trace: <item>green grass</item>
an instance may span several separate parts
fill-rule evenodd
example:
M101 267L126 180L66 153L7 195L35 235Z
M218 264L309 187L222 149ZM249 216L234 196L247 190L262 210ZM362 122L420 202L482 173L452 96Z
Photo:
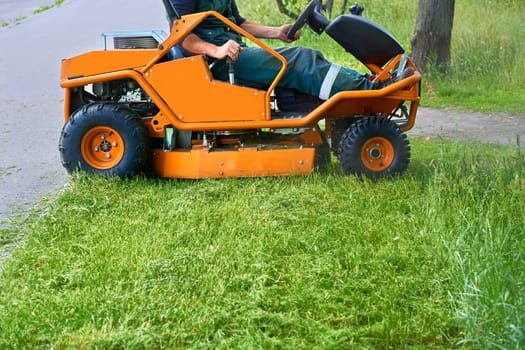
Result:
M303 177L185 181L145 178L123 180L75 175L66 190L47 200L31 214L10 223L0 223L0 251L15 246L12 257L1 261L0 292L0 349L182 348L377 349L518 349L525 348L525 268L522 261L525 254L525 158L519 145L465 144L441 140L412 139L412 162L405 177L377 182L343 176L336 162L325 172ZM523 50L523 2L508 0L500 6L485 7L493 2L467 0L457 4L452 72L445 77L431 72L425 76L423 104L489 111L523 112ZM379 0L365 4L367 16L387 27L407 47L415 22L416 2ZM278 25L288 20L276 13L273 1L238 2L257 21ZM339 47L324 36L320 38L305 29L301 44L321 49L328 58L343 63L349 62ZM502 40L491 43L492 33Z
M525 30L521 22L525 14L525 3L521 1L507 1L498 6L491 6L489 1L465 1L456 3L456 19L454 25L452 48L452 64L449 73L445 76L430 74L425 84L427 93L423 96L430 106L463 108L485 112L495 111L504 111L514 113L525 113L525 78L523 74L523 68L525 64Z
M34 15L44 12L54 7L57 7L61 5L64 1L65 0L57 0L53 3L54 4L41 6L40 8L34 10L32 13ZM11 22L9 21L5 21L1 23L1 27L6 27L12 24L20 23L22 21L28 18L26 15L18 17Z
M46 11L50 9L61 5L64 1L65 0L56 0L53 4L49 5L45 5L33 11L33 14L38 14Z
M300 177L182 181L142 178L123 180L74 175L69 185L48 208L27 218L27 231L18 232L23 225L0 231L4 242L22 239L10 260L6 261L0 284L0 348L285 348L289 349L394 348L454 348L460 343L482 349L493 347L516 349L525 346L524 266L525 159L519 147L477 145L466 150L460 143L413 140L413 161L405 178L376 182L343 176L335 163L326 173Z

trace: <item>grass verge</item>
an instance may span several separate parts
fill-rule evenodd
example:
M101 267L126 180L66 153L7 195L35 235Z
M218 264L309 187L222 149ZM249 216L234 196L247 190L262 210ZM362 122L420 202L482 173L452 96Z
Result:
M29 218L23 246L19 246L6 264L0 283L0 348L200 348L452 348L462 344L480 348L495 347L515 349L525 345L523 302L525 270L521 260L524 253L525 159L519 147L485 146L466 147L460 143L415 141L413 162L406 177L376 183L342 175L335 164L326 173L300 177L190 181L176 181L142 178L126 180L76 176L47 212ZM6 229L2 235L12 240L14 233Z
M41 6L40 8L34 10L32 13L34 15L44 12L54 7L57 7L61 5L64 1L65 0L57 0L53 3L54 4ZM19 17L18 17L11 22L10 21L6 21L2 22L1 27L6 27L12 24L15 24L20 22L28 18L28 17L24 15Z

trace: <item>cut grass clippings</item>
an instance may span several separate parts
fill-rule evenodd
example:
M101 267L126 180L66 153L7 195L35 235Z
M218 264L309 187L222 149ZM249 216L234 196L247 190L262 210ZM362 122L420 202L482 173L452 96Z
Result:
M0 282L0 348L279 348L296 349L319 348L453 348L459 344L483 348L495 346L511 349L523 347L525 274L521 258L525 252L524 219L524 158L520 148L417 141L413 147L413 161L406 177L377 182L343 176L335 163L327 172L298 177L185 181L145 178L124 180L76 175L49 211L30 217L24 242L7 262Z

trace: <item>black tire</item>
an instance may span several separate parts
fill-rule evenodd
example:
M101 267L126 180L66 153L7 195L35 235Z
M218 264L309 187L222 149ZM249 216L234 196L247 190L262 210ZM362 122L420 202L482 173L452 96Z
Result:
M335 118L331 119L330 123L331 131L331 149L333 153L337 158L338 155L340 142L345 131L354 123L359 119L355 117L346 117L342 118Z
M132 176L142 171L147 163L150 152L149 136L148 131L141 117L127 106L115 103L93 103L84 106L74 112L62 129L59 144L59 148L62 164L69 173L80 170L88 173L104 175L116 175L120 177Z
M359 176L364 175L372 179L376 179L403 174L407 170L410 160L410 148L408 139L396 123L392 121L378 116L363 118L352 125L345 131L339 146L339 159L343 172L348 175L352 174Z

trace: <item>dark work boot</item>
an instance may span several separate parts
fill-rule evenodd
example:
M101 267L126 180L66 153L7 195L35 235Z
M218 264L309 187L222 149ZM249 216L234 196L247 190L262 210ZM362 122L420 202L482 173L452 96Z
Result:
M397 82L405 79L413 75L415 71L414 68L410 67L406 67L400 75L394 78L394 82Z
M409 77L414 74L415 70L411 67L406 67L401 74L392 78L376 82L375 83L373 89L381 89L390 85L394 83L396 83Z

